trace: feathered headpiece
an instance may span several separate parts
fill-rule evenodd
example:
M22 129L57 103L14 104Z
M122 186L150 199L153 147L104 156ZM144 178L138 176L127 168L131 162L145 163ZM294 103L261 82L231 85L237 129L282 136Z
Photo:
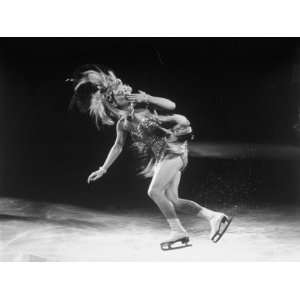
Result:
M119 93L126 94L124 95L132 93L132 89L129 85L124 85L120 79L116 77L112 71L104 72L98 67L89 65L79 69L74 73L74 78L70 80L74 85L74 94L70 103L70 109L76 104L81 112L89 112L95 119L97 128L100 120L104 124L113 126L114 122L112 119L113 114L119 118L123 111L118 109L115 101L114 100L114 95Z

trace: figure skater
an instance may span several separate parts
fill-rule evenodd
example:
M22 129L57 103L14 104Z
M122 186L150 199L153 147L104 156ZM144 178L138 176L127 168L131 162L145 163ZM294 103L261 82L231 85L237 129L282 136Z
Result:
M111 71L105 72L96 66L92 68L83 69L76 73L72 80L74 84L74 94L70 105L76 105L81 112L89 112L94 119L98 128L100 124L112 126L116 123L116 139L106 158L105 162L95 171L89 175L87 182L91 183L106 174L113 163L121 153L127 137L129 134L135 147L143 157L146 162L140 174L147 178L152 178L148 191L148 195L157 205L165 217L171 229L170 237L161 243L161 250L170 250L189 246L189 236L179 219L176 212L188 213L203 218L209 222L211 230L210 239L214 242L219 241L231 222L231 218L222 213L210 210L192 201L180 198L178 194L178 188L182 173L188 162L188 142L192 137L192 129L189 121L185 116L177 114L163 115L158 114L156 110L174 111L175 103L167 99L149 95L144 92L132 93L132 88L124 83Z

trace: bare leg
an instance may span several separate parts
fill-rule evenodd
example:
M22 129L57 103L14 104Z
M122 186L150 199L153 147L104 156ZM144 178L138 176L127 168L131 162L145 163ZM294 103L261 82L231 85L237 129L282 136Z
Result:
M216 212L208 209L204 207L193 201L181 198L179 198L178 191L178 189L181 177L181 173L182 172L178 171L173 178L170 183L170 184L166 190L166 195L169 200L174 204L176 210L183 213L195 215L202 217L209 221L215 214Z
M165 192L168 199L174 204L175 208L178 212L181 212L194 215L196 216L205 218L209 222L211 227L211 231L210 236L212 237L218 229L220 223L222 219L225 215L222 213L211 210L204 207L193 201L181 198L179 198L178 189L181 177L181 173L182 172L178 171L173 178Z
M155 202L162 212L166 218L171 228L172 232L181 235L179 236L187 235L186 231L178 218L175 210L173 202L168 199L165 192L170 183L172 179L181 167L182 163L181 158L177 157L175 158L161 161L156 168L150 185L148 190L148 194L151 199Z

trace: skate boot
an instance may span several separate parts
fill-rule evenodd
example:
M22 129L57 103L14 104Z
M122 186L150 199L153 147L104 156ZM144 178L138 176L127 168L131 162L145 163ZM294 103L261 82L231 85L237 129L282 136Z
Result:
M217 243L222 237L228 228L231 223L232 219L232 217L229 217L222 213L216 213L216 214L210 221L211 231L210 235L210 239L215 243Z
M178 249L188 247L193 245L189 244L189 237L187 233L188 232L180 232L172 231L170 237L165 241L160 244L161 248L161 250L165 251Z

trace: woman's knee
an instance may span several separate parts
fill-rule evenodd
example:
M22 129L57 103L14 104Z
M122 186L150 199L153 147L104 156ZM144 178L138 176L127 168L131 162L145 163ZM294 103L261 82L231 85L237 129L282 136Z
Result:
M162 188L158 186L150 186L148 190L148 195L151 199L155 200L154 199L160 198L161 194L162 196L164 192Z

